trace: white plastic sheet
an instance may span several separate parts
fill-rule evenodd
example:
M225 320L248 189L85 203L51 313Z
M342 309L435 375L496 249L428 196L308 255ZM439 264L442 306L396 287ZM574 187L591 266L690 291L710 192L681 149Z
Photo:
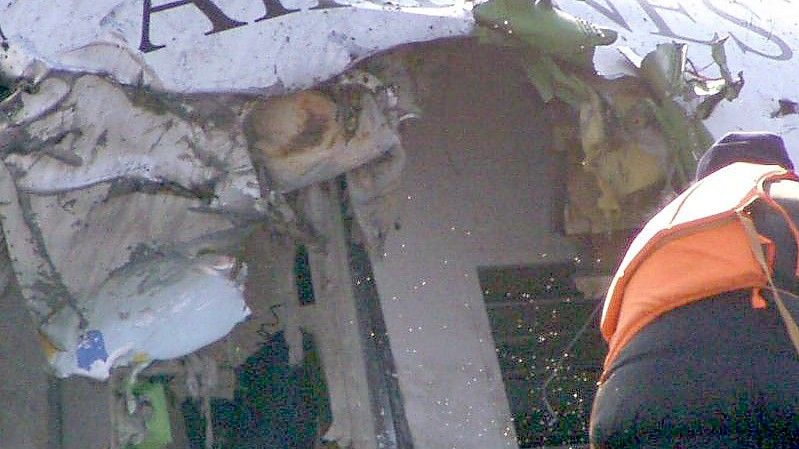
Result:
M154 257L127 267L114 274L102 287L97 295L85 302L88 324L85 329L79 330L74 319L65 318L54 322L53 327L62 327L62 340L73 341L72 345L56 353L50 360L58 375L65 376L75 374L101 379L107 378L112 367L136 362L145 363L155 360L165 360L189 354L227 334L235 325L250 313L243 300L240 285L229 277L232 261L221 258L214 260L193 260L177 255Z

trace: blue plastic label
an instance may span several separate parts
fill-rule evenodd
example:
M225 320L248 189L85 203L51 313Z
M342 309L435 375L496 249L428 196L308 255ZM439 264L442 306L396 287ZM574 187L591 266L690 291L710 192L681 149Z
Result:
M108 356L105 346L103 335L99 330L91 330L81 336L76 353L78 366L83 369L90 370L92 363L98 360L105 362Z

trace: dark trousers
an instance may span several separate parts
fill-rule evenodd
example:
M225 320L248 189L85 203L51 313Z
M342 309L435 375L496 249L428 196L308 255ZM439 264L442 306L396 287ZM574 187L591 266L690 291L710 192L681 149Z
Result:
M772 302L767 309L752 309L748 292L732 292L704 300L669 312L642 330L621 353L611 368L609 377L597 392L593 406L590 429L592 448L799 448L799 357L791 345L781 319Z

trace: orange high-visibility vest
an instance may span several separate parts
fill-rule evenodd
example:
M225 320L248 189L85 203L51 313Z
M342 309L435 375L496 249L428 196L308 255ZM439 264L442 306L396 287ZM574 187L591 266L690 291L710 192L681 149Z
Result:
M749 207L755 200L766 202L784 217L799 246L799 232L787 213L765 191L764 186L769 182L785 179L799 181L797 175L778 166L738 162L724 167L697 182L668 205L649 221L633 241L613 279L605 300L600 330L610 346L600 381L605 379L612 363L627 343L643 328L661 315L678 307L724 292L753 288L752 302L754 307L766 307L758 289L768 286L768 279L753 253L743 220L748 220ZM760 241L766 248L768 262L773 269L774 244L760 234Z

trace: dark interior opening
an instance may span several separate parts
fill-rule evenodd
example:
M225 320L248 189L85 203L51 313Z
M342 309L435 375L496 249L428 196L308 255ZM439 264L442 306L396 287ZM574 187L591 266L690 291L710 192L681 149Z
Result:
M577 270L572 262L529 266L485 267L478 270L508 399L515 424L520 448L534 448L543 446L588 445L588 421L605 350L599 330L598 298L586 298L576 289L573 278Z
M303 337L305 356L302 365L292 366L288 364L288 347L281 332L274 335L237 370L237 385L233 401L215 399L211 402L215 447L223 449L309 449L317 447L322 434L329 427L331 420L327 389L320 359L312 339L308 334ZM181 406L191 449L205 449L205 421L198 401L187 400Z
M295 281L300 305L309 305L315 302L308 250L305 245L297 245L295 253L294 267Z

